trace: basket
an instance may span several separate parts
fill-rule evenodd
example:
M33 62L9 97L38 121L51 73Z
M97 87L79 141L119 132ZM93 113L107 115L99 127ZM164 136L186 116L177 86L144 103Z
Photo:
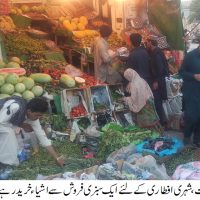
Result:
M15 25L20 28L29 28L27 27L31 26L31 22L32 22L31 18L25 15L20 15L12 14L10 15Z

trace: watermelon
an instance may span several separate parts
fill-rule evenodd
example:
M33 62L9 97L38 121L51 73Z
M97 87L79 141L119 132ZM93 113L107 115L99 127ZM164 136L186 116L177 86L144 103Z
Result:
M12 96L17 96L21 97L23 96L19 93L15 92L15 94L14 92Z
M35 74L31 74L30 77L31 78L36 82L39 83L50 83L52 79L50 75L43 73L33 73Z
M33 93L34 92L28 91L30 90L26 90L22 95L23 98L27 100L29 100L35 97Z
M1 86L5 83L5 79L4 76L0 75L0 86Z
M6 94L0 94L0 99L4 99L5 98L10 97L10 95Z
M0 74L13 73L20 75L18 76L25 75L26 74L26 70L23 68L4 68L0 69Z
M0 88L1 93L11 95L14 93L14 86L13 85L9 83L5 83L1 88L1 90Z
M24 78L24 80L22 82L25 86L27 90L30 90L34 85L35 84L33 79L31 78Z
M25 85L22 83L17 83L15 86L15 91L18 93L23 93L26 89Z
M5 83L9 83L13 85L14 85L18 83L19 77L17 74L13 73L12 74L8 74L5 80L7 82Z
M9 62L6 66L6 68L20 68L20 65L18 63L14 62Z
M42 87L40 86L34 86L32 89L33 94L37 97L42 95L43 93L44 92Z

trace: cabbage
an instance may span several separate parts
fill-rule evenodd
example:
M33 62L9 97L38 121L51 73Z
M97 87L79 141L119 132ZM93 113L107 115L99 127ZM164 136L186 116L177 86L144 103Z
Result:
M12 96L17 96L21 97L23 96L19 93L15 92L15 94L14 92Z
M0 99L6 98L11 96L10 95L6 94L0 94Z

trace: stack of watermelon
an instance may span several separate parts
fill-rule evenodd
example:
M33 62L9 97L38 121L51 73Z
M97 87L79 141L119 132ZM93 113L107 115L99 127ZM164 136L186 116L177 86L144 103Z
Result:
M11 73L7 74L0 74L0 98L5 98L14 95L23 97L24 99L29 100L35 97L41 96L43 93L44 92L42 87L38 85L35 85L35 81L32 78L23 76L21 77L14 73Z

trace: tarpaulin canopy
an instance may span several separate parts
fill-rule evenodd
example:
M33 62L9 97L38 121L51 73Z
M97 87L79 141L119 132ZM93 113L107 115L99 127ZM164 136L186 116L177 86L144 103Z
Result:
M166 36L169 44L174 50L185 50L183 36L184 38L184 32L181 14L180 1L181 0L149 0L148 3L148 14L150 22L156 26L162 34Z

